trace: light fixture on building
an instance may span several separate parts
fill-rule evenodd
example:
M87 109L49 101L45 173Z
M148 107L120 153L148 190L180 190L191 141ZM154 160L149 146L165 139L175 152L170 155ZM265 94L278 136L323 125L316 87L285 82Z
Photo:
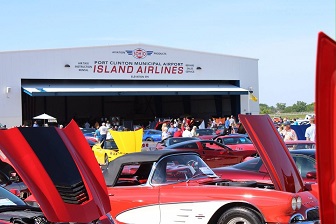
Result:
M6 87L6 90L7 98L9 98L9 94L11 91L11 87Z
M198 70L199 70L203 69L200 67L195 68Z
M69 64L65 64L64 67L69 68L70 68L70 65Z

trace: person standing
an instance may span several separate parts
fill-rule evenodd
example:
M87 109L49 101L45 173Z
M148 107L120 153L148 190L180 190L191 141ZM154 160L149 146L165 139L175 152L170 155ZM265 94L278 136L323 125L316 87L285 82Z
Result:
M178 127L176 132L174 133L173 137L182 137L182 131L180 127Z
M174 133L177 131L176 124L172 123L170 123L170 127L168 128L168 132L170 136L174 136Z
M104 141L106 140L108 128L107 128L105 123L101 123L103 124L99 127L100 138L100 142Z
M315 119L316 118L312 117L309 119L310 127L307 128L305 132L305 134L306 140L315 141L316 126L315 125Z
M197 127L195 126L194 125L191 131L191 135L192 137L196 137L199 135L196 133Z
M285 121L284 124L284 128L281 132L280 134L283 136L284 141L294 141L298 140L297 133L296 135L295 129L294 131L291 127L291 125L290 121Z
M34 121L33 127L39 127L39 126L37 122L38 121Z
M190 127L188 126L186 126L185 129L182 134L182 137L192 137L190 130Z
M229 131L230 134L235 132L234 128L236 124L236 122L232 114L231 117L229 120L229 125L230 133Z
M230 130L231 132L230 127L230 119L231 118L227 117L224 123L224 134L230 134Z
M90 128L90 124L87 120L85 124L84 123L85 128L88 128L86 129Z
M164 128L163 126L162 133L162 140L164 140L169 137L171 136L169 135L167 126L165 126Z

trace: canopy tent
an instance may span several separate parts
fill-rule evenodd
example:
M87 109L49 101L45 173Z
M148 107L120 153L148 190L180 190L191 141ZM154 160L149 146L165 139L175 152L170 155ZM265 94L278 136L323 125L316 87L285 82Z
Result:
M45 124L45 120L48 120L48 122L57 122L57 119L56 118L49 115L45 113L42 114L34 117L33 118L33 119L38 120L44 120L44 124Z

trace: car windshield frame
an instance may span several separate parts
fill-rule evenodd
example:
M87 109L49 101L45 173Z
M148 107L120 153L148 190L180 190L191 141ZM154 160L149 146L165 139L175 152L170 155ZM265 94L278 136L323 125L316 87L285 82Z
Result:
M159 185L164 185L175 184L181 182L187 182L192 179L199 178L218 178L214 171L203 161L201 157L195 154L178 154L176 155L172 154L162 158L158 161L154 163L152 171L149 177L149 183L154 186Z

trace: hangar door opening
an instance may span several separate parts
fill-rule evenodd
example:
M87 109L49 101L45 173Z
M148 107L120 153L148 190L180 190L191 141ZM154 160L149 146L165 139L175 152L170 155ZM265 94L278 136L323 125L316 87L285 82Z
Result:
M100 123L105 120L110 120L114 117L118 117L121 121L130 121L134 124L139 124L145 126L157 117L174 118L185 116L187 115L196 118L208 119L212 117L223 117L231 114L236 115L240 112L240 95L246 95L248 91L239 87L239 81L154 81L114 80L22 80L22 104L23 122L30 122L31 118L37 114L44 113L48 113L57 118L59 123L66 124L72 119L75 119L79 125L84 124L87 120L92 125L96 122Z

